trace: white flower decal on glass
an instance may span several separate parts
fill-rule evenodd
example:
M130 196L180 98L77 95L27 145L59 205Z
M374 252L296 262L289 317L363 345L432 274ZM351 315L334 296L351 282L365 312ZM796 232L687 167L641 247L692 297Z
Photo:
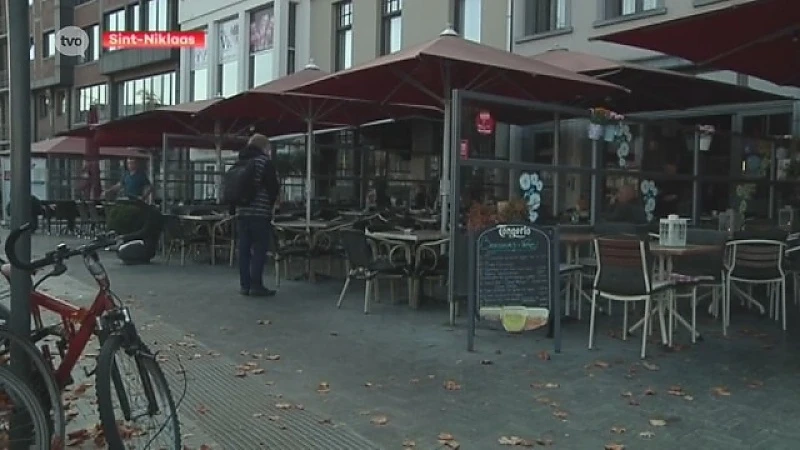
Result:
M544 187L544 184L537 173L522 173L520 177L519 181L523 196L527 204L529 222L537 222L539 215L538 210L541 206L541 193Z
M531 175L528 173L522 173L519 179L519 183L520 187L523 192L527 192L531 187Z
M640 190L642 193L645 213L649 222L653 220L657 203L656 198L658 194L658 189L654 181L650 180L643 180L640 184Z

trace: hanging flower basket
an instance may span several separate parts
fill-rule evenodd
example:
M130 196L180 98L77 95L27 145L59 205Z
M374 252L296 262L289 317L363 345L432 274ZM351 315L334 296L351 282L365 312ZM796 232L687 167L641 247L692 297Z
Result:
M699 151L709 151L711 144L713 140L713 136L715 132L715 128L710 125L698 125L699 139Z
M610 124L605 126L603 138L606 142L613 142L618 134L619 125L615 124Z
M590 123L588 129L588 136L590 140L596 141L600 140L603 135L604 129L602 125L595 123Z

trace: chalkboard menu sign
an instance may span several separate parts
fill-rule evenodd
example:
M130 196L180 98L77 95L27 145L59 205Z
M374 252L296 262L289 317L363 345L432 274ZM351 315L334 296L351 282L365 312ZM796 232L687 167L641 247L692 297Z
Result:
M550 309L553 296L555 263L554 252L554 230L523 224L501 224L485 230L478 236L476 244L477 292L478 306L516 306L537 307Z

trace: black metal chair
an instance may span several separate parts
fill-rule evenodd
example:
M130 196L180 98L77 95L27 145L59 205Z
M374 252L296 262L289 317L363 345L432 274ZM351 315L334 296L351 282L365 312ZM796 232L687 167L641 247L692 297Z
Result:
M404 267L395 266L389 259L375 257L375 252L365 233L357 230L348 229L339 231L340 241L346 254L348 266L347 277L337 303L337 308L340 308L352 280L357 279L366 281L364 300L364 313L368 315L371 297L376 294L378 287L378 278L401 279L407 275Z
M677 281L688 279L696 283L697 287L711 288L712 301L709 307L709 313L716 317L719 316L720 299L725 298L725 246L728 239L728 233L714 229L694 228L688 228L686 241L688 245L712 245L717 247L717 251L688 256L679 256L673 257L673 271ZM679 289L675 296L682 297L687 295ZM706 293L701 297L695 299L699 300L710 294Z
M192 224L184 222L178 216L168 215L165 218L164 236L165 256L165 261L168 265L174 251L180 251L180 262L182 266L185 265L186 255L186 250L195 251L200 247L209 245L209 240L208 236L202 236L196 233Z
M275 265L275 273L276 287L280 287L281 275L281 265L283 265L283 274L287 279L290 275L290 266L292 259L301 259L307 263L310 256L309 246L306 237L301 233L297 233L273 227L272 236L268 253L271 254Z
M650 252L649 239L634 235L617 235L595 238L594 243L597 267L593 285L588 349L593 349L595 328L596 303L598 298L604 298L611 301L630 302L644 301L645 305L642 326L641 359L645 358L653 297L660 294L670 294L675 285L670 281L655 281L651 278L654 259ZM623 340L628 336L628 309L626 304L623 317Z

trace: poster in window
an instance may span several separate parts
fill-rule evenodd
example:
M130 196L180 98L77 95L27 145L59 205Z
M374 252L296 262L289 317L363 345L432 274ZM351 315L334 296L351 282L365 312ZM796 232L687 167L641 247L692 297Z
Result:
M272 49L274 40L274 11L272 7L252 12L250 16L250 52L253 53Z
M225 62L235 60L237 55L237 49L240 37L238 20L234 19L219 24L219 48L220 62Z

